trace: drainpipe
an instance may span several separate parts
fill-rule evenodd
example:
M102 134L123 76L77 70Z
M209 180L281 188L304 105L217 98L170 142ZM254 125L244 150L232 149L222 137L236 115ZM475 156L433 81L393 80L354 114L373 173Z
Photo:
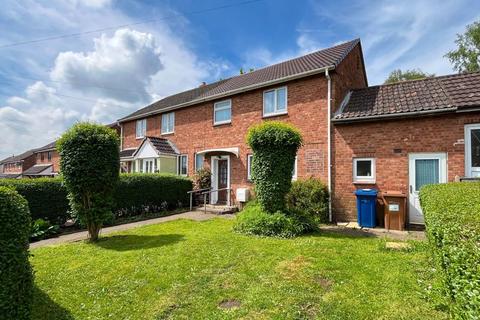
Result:
M325 74L327 81L327 138L328 142L327 151L327 161L328 183L328 190L330 199L329 200L328 214L329 218L329 222L332 222L332 187L331 164L331 78L329 74L329 68L325 69Z

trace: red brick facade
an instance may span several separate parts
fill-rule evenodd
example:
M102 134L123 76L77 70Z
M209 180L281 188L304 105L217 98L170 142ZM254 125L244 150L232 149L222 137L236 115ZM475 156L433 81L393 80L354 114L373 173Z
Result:
M52 150L48 151L44 151L36 153L36 163L34 164L52 164L53 168L52 169L53 173L59 173L59 168L60 170L59 164L60 158L58 152L55 150Z
M36 155L32 154L31 155L27 157L22 160L14 162L8 162L3 164L3 173L8 174L20 174L24 171L31 167L35 164L35 156Z
M408 157L410 153L419 153L442 152L447 153L447 181L453 181L458 177L465 177L465 158L464 129L466 124L480 123L480 112L466 114L423 117L398 120L383 120L367 123L338 124L334 126L333 163L333 204L336 221L356 221L356 207L354 191L359 188L374 188L380 191L400 191L408 195L409 177ZM357 157L361 158L366 157L375 158L376 170L376 184L353 184L353 159Z

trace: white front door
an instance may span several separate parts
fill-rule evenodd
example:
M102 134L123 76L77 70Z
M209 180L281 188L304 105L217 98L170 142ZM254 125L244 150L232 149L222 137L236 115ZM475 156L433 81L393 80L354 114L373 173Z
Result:
M216 192L211 193L210 204L216 204L220 202L226 202L229 206L230 202L230 191L224 188L230 188L230 155L224 156L211 156L211 165L212 173L211 178L212 190L224 189L222 191Z
M472 125L466 125L465 128L465 175L468 177L480 177L480 124L474 124Z
M409 154L409 223L414 224L424 224L424 219L419 200L419 191L422 186L428 184L447 183L447 165L446 161L447 157L445 153L416 153L414 154Z

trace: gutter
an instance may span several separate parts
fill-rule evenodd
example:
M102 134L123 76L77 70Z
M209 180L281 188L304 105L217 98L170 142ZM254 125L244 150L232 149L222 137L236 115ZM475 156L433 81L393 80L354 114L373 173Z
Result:
M389 114L369 116L365 116L353 118L337 119L332 119L332 122L341 124L342 123L348 123L368 121L372 121L380 119L393 119L420 115L424 115L444 113L448 113L457 111L457 107L452 107L443 109L435 110L430 110L410 112L394 114Z
M123 122L144 118L153 115L158 114L177 109L221 98L248 91L293 80L306 77L312 75L319 74L325 72L328 74L328 70L332 70L335 69L335 65L325 67L308 71L290 76L285 77L260 83L221 93L204 98L194 100L184 103L157 110L152 111L138 115L124 118L117 120L119 124Z
M329 222L332 222L332 185L331 162L331 78L329 74L329 70L327 68L325 71L325 76L327 79L327 141L328 139L327 156L328 187L329 197L329 205L328 210Z

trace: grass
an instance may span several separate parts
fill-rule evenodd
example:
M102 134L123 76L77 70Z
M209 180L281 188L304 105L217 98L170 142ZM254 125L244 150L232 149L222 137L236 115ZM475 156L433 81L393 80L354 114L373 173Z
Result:
M390 251L385 249L384 241L376 238L354 237L331 232L311 235L289 240L243 236L231 232L233 220L216 219L202 222L182 220L139 228L106 237L96 244L78 243L34 249L31 261L35 271L36 283L33 319L289 319L441 319L447 317L443 312L435 310L430 302L424 299L424 290L417 279L429 280L427 253L421 244L409 251Z

